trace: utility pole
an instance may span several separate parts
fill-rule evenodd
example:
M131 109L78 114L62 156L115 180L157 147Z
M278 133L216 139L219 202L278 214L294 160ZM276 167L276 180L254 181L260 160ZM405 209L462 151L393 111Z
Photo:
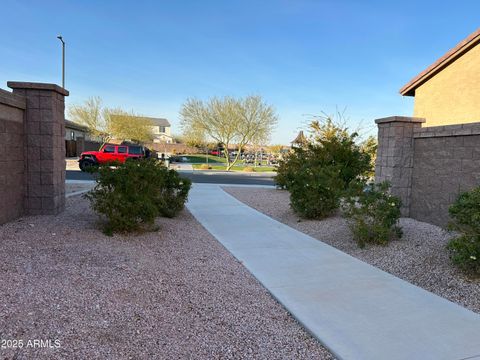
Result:
M62 36L58 34L57 38L62 42L62 88L65 88L65 43Z

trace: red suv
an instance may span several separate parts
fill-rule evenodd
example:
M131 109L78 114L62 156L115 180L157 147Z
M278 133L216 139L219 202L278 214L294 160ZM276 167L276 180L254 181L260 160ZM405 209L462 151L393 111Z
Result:
M149 155L149 151L141 145L122 145L106 144L98 151L92 151L82 152L79 161L80 170L85 171L88 167L102 164L115 162L124 163L128 159L136 159L146 157Z

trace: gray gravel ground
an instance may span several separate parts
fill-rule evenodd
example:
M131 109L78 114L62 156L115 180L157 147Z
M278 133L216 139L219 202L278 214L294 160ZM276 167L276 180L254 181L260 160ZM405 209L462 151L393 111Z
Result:
M269 294L186 210L177 219L159 219L160 231L133 236L105 236L95 228L94 215L85 200L77 196L67 199L67 210L59 216L27 217L0 227L0 339L20 339L24 341L24 349L0 349L0 359L270 359L333 359L331 355L294 320ZM25 348L27 340L60 340L59 349Z
M378 246L370 245L363 249L358 248L352 237L351 233L345 220L338 216L331 217L320 221L312 220L302 220L290 209L288 192L274 189L256 188L225 187L224 190L246 204L271 217L296 229L335 247L351 255L407 281L470 309L480 314L480 279L469 279L451 265L445 247L451 235L437 226L403 217L400 221L404 234L401 240L391 242L388 246Z

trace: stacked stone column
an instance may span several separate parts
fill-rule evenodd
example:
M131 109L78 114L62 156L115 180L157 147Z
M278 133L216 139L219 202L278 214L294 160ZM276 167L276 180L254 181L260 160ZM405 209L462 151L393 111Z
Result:
M24 127L26 139L24 148L25 164L25 185L24 210L26 214L32 215L43 214L57 214L64 210L65 204L65 120L64 112L65 110L64 97L69 95L68 91L54 84L18 82L7 82L8 86L13 89L13 93L26 98L26 106Z
M415 128L420 128L425 119L409 117L393 116L375 120L378 126L378 146L375 170L375 182L382 182L386 180L391 183L391 192L402 200L402 216L410 216L411 193L414 151L414 139L413 134Z

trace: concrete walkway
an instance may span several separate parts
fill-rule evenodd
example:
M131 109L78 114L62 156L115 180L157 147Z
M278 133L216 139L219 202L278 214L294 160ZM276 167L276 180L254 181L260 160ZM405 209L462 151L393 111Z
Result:
M190 163L180 163L174 162L176 163L171 163L169 166L170 169L173 169L179 171L187 171L192 172L193 170L193 165Z
M65 182L65 193L66 197L69 197L78 195L83 194L91 190L96 184L97 183L93 180L68 180L68 178Z
M399 359L445 360L480 359L480 315L466 309L380 270L274 220L243 204L213 184L193 184L187 207L206 229L216 237L302 324L340 359L394 360Z

